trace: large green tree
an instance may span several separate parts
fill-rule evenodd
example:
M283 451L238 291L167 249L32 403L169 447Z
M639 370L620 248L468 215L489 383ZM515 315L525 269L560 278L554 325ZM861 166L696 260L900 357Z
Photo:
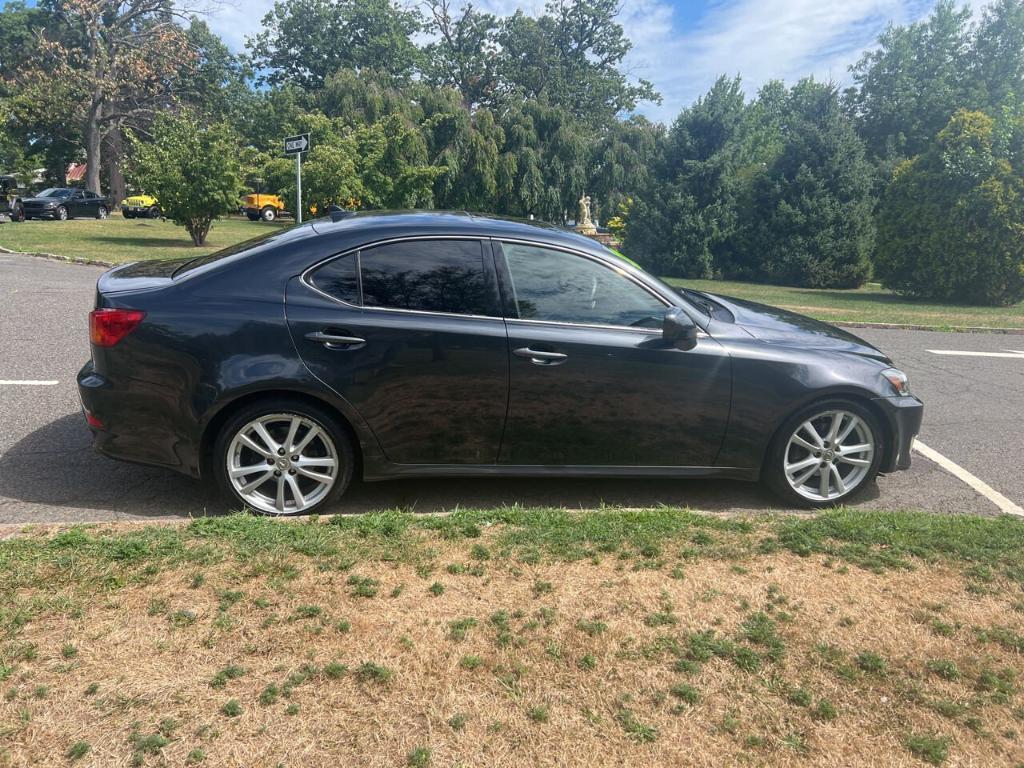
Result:
M921 155L900 165L880 207L877 273L886 285L904 294L963 303L1007 305L1024 299L1024 141L1024 117L1008 109L997 121L982 112L958 111Z
M422 22L419 10L406 8L391 0L278 0L262 20L263 29L247 41L254 70L268 72L263 78L272 85L289 83L312 91L321 88L328 76L343 68L358 70L371 69L386 72L397 78L407 78L416 69L418 50L411 38L420 30Z

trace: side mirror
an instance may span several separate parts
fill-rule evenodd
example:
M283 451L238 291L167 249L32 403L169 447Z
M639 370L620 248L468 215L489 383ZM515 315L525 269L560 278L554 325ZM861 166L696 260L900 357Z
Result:
M696 347L698 330L693 320L682 310L678 308L671 308L664 316L662 329L664 341L679 349L688 350Z

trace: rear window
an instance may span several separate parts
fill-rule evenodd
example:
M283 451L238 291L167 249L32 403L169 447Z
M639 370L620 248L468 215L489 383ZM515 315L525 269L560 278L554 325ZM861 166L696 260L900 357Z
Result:
M253 248L286 230L275 227L249 240L244 241L207 255L197 257L188 261L174 272L172 277L178 277L205 266L244 252Z

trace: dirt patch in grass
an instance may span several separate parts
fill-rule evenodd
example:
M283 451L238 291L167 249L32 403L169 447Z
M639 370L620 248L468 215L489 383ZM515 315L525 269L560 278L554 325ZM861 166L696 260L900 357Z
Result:
M990 547L938 555L914 517L893 516L893 536L869 519L870 535L842 516L805 529L801 520L726 521L673 510L596 513L588 518L519 509L499 521L468 513L437 521L390 515L341 522L276 523L243 518L142 532L115 527L58 533L75 546L55 547L52 533L0 543L0 572L9 577L0 658L0 765L244 765L248 766L795 765L1016 765L1024 760L1024 698L1020 694L1024 616L1011 553L1001 561L1013 523L985 521L970 529L976 542L1002 537ZM864 556L871 547L896 553L889 559ZM840 541L857 533L858 546L844 551Z

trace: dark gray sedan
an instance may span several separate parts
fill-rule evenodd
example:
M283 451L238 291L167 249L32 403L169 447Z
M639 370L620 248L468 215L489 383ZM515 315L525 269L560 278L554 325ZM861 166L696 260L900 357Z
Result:
M47 188L34 197L23 199L23 205L25 218L65 220L77 217L85 217L105 219L109 216L109 204L107 198L90 191L72 188Z
M677 291L588 239L559 229L477 215L411 212L333 215L200 258L142 262L115 268L100 277L91 323L91 356L77 380L96 449L114 458L163 466L197 477L213 477L235 503L270 515L321 511L342 495L356 473L368 481L421 476L622 476L764 480L788 503L816 507L841 503L870 484L877 473L907 468L923 409L904 376L882 352L848 332L786 311L694 291Z

